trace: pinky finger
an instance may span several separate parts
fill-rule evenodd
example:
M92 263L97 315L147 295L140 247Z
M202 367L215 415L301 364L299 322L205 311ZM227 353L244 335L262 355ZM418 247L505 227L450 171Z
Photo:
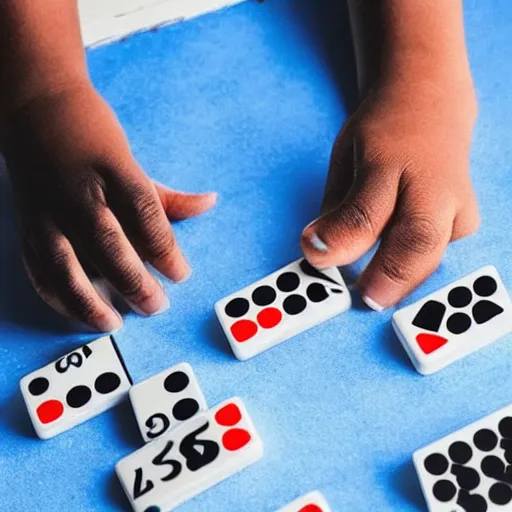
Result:
M51 236L54 240L41 247L34 244L25 239L22 247L24 264L28 275L37 293L49 306L62 315L85 324L101 332L111 332L119 329L122 325L122 319L118 313L102 300L88 278L79 262L69 241L61 233L55 233ZM60 241L55 244L56 239Z

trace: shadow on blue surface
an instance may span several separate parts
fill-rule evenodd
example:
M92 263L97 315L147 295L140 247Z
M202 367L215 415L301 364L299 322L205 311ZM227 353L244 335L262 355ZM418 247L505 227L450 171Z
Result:
M1 415L0 416L5 424L8 431L10 431L15 435L34 439L37 437L32 427L32 425L20 391L18 390L6 401Z
M386 352L390 360L394 361L398 364L406 371L417 377L417 374L401 343L398 339L392 327L391 322L387 322L385 326L382 329L382 344L381 348L385 354Z
M132 450L136 450L142 446L141 442L142 442L140 433L137 426L131 403L127 400L116 406L113 410L114 419L113 424L116 431L116 435L124 444L129 446Z
M419 484L414 466L412 461L408 461L391 474L391 486L413 506L418 511L425 509L425 504L421 488Z
M131 506L129 501L115 472L113 472L110 476L107 482L106 490L105 494L106 494L105 498L114 505L116 509L123 510L131 510Z
M0 158L0 241L0 281L1 285L0 300L0 323L6 325L11 324L20 325L27 329L48 331L58 334L72 333L69 322L58 315L37 296L26 274L22 261L19 237L10 183L2 161Z
M347 5L344 1L333 0L315 1L305 0L292 3L291 13L298 27L302 26L307 39L309 39L312 46L317 49L332 80L337 86L347 112L351 113L358 107L358 93L353 45L351 35L349 17Z
M210 345L217 351L221 353L229 360L232 361L233 355L226 337L218 320L215 314L211 314L206 322L205 329L205 338Z

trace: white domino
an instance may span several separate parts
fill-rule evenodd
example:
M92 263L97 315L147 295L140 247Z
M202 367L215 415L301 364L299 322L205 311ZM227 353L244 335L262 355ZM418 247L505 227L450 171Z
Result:
M512 404L457 431L413 453L414 463L428 507L431 512L503 512L512 510L512 467L509 463L512 459Z
M132 381L128 373L113 337L106 336L87 344L21 379L20 388L36 433L41 439L48 439L84 422L114 406L127 396Z
M241 360L246 360L290 338L343 312L351 307L351 298L339 270L335 267L319 271L313 268L305 259L294 262L234 294L220 300L215 305L216 314L236 357Z
M135 512L166 512L173 510L181 504L260 459L263 455L263 444L241 399L234 397L205 412L198 414L120 461L116 466L116 472Z
M279 509L277 512L331 512L331 510L323 495L318 491L313 491L295 500L284 507Z
M394 313L392 322L394 330L417 370L423 374L431 374L464 357L488 345L512 331L512 303L505 287L495 267L486 266L448 285L417 302Z
M147 379L133 386L129 393L132 405L141 434L145 442L151 441L198 413L207 409L207 404L196 377L189 363L180 363Z

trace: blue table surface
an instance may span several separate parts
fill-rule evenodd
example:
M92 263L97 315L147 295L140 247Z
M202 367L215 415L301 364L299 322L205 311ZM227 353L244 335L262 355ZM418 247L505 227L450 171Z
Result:
M512 402L512 336L508 337L428 378L416 373L390 327L391 310L380 314L365 310L356 296L352 310L245 363L235 360L213 313L214 301L274 271L300 255L298 241L302 228L318 213L332 140L355 103L354 68L347 17L340 0L269 0L261 5L251 0L233 8L88 52L92 80L113 106L126 129L137 158L151 176L174 187L190 191L218 190L220 204L206 216L176 225L177 237L195 272L184 285L164 284L173 304L166 314L145 320L130 313L117 340L136 383L180 361L188 361L196 371L210 405L237 394L244 398L265 443L266 454L262 461L182 506L179 511L271 512L309 490L321 489L335 511L425 511L425 505L411 461L412 451ZM142 445L128 402L46 443L35 437L18 389L18 379L92 337L74 332L35 295L22 269L9 187L4 172L1 177L0 444L0 511L68 511L129 510L128 502L114 473L114 463ZM512 288L511 200L512 190L512 65L512 4L507 0L489 2L465 1L467 37L480 108L470 161L484 224L478 234L450 246L438 271L402 303L406 305L484 264L495 263L508 287ZM343 271L350 283L367 259Z

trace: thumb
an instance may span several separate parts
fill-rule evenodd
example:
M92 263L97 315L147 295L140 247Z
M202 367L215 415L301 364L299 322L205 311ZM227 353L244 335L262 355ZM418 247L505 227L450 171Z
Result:
M166 214L169 220L181 220L200 215L213 208L217 200L217 194L213 192L198 194L185 193L176 191L154 181L154 185Z
M399 175L394 169L387 169L380 163L367 163L361 159L354 141L354 182L347 197L338 206L319 217L307 226L302 233L301 245L306 259L315 267L324 268L352 263L373 247L392 215L397 200Z

